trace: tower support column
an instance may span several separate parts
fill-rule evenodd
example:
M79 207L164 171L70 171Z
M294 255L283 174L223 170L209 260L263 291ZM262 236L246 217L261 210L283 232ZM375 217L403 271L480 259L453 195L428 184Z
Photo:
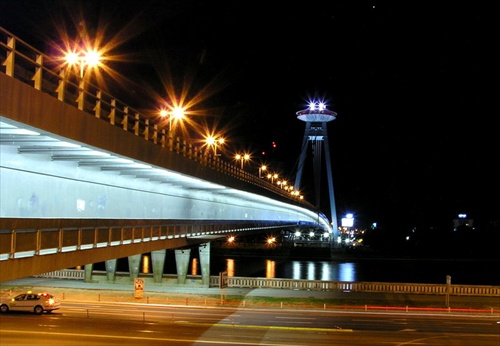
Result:
M321 174L320 170L322 161L321 152L323 146L325 153L325 161L328 184L328 189L330 209L330 219L331 227L329 231L332 237L331 242L335 247L339 232L338 229L334 191L328 138L327 123L336 119L337 113L326 109L326 105L322 103L311 102L309 109L296 112L297 118L302 121L306 122L306 126L304 134L300 158L294 186L294 189L300 191L301 180L307 154L309 147L309 141L313 150L314 175L316 206L319 214L320 210L320 182Z

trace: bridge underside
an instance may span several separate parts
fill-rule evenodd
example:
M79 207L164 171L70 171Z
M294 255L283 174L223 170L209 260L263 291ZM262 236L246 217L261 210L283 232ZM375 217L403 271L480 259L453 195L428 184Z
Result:
M233 232L243 232L309 224L331 231L331 226L326 218L320 217L314 208L284 195L283 191L242 170L209 164L206 156L194 155L191 147L173 149L160 144L140 131L130 131L130 126L117 126L104 117L90 114L67 101L54 98L56 86L49 92L42 91L27 83L0 72L0 207L0 281L160 250L181 248L208 242L210 237L224 236Z

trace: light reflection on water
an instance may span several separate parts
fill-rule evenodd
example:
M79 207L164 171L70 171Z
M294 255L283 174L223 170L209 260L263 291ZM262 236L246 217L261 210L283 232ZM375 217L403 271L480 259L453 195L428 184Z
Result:
M235 257L211 256L210 261L210 275L216 275L223 271L227 271L229 277L250 277L283 278L303 280L341 281L346 282L392 282L415 283L445 283L447 274L452 277L452 283L474 285L500 285L500 276L497 271L491 269L500 267L500 261L464 260L430 260L372 259L348 261L302 260L282 259L259 257ZM200 265L198 257L193 257L190 261L188 272L192 275L201 275ZM165 274L176 274L175 258L166 258L164 269ZM141 268L143 273L152 273L150 255L143 255ZM118 271L128 271L128 258L118 259ZM94 268L98 270L104 270L104 263L100 263Z
M350 262L346 262L348 263L340 263L339 266L339 281L353 282L356 281L356 271L354 263Z
M226 259L226 270L228 274L229 277L234 277L234 260L232 259Z
M275 278L275 265L276 265L275 261L271 260L266 260L266 278Z

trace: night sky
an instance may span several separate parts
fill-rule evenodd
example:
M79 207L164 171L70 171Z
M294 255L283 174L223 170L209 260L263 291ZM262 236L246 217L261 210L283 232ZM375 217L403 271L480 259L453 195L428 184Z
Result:
M337 119L328 124L337 214L339 218L352 211L362 228L374 222L395 225L404 229L419 224L450 225L458 213L466 213L479 224L500 220L498 177L500 173L498 111L493 106L493 89L497 81L493 77L494 57L498 39L494 34L493 9L476 3L445 5L402 1L391 5L376 1L352 1L280 3L264 2L169 0L118 1L0 0L0 25L45 53L51 54L63 31L76 38L78 22L84 20L90 37L104 31L103 42L115 42L108 54L121 57L123 61L109 61L108 65L129 80L119 79L108 84L114 95L140 110L154 110L172 87L180 94L186 90L186 99L197 100L194 108L199 111L198 121L226 132L228 143L224 153L251 151L256 165L262 161L280 165L282 175L294 180L305 126L294 113L306 108L309 100L325 101L329 109L338 113ZM303 183L305 196L314 202L313 189L310 181ZM328 189L324 179L322 189Z

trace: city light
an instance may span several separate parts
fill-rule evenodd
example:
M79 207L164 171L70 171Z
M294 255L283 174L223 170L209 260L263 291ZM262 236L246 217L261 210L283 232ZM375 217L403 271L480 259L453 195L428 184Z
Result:
M169 131L173 130L172 129L172 120L174 121L174 125L175 127L176 123L182 121L185 117L185 110L181 107L173 107L171 111L165 110L167 109L162 109L160 112L160 116L163 118L168 117L169 121Z
M214 156L221 156L217 154L217 148L218 146L222 146L225 142L225 139L221 137L219 138L214 137L216 136L208 135L205 139L205 144L209 147L213 148L214 152Z
M267 176L267 178L271 180L271 184L273 184L275 179L278 179L279 175L276 173L272 174L270 172Z
M267 170L267 166L265 165L261 165L259 168L259 178L262 178L263 172L265 172Z
M309 105L309 110L313 111L315 110L322 111L326 110L326 104L323 102L310 102Z
M280 181L278 181L277 184L281 189L283 189L287 186L288 182L284 180Z
M277 240L276 241L276 237L272 236L268 238L267 239L266 241L267 245L273 245L275 244Z
M86 68L92 68L100 66L102 57L100 52L93 50L84 52L84 51L79 52L73 51L67 53L65 58L66 62L69 66L75 66L79 67L80 77L83 78L84 74Z
M237 161L241 161L241 168L243 171L244 166L244 162L251 160L250 159L250 155L248 154L236 154L235 156L235 160Z

